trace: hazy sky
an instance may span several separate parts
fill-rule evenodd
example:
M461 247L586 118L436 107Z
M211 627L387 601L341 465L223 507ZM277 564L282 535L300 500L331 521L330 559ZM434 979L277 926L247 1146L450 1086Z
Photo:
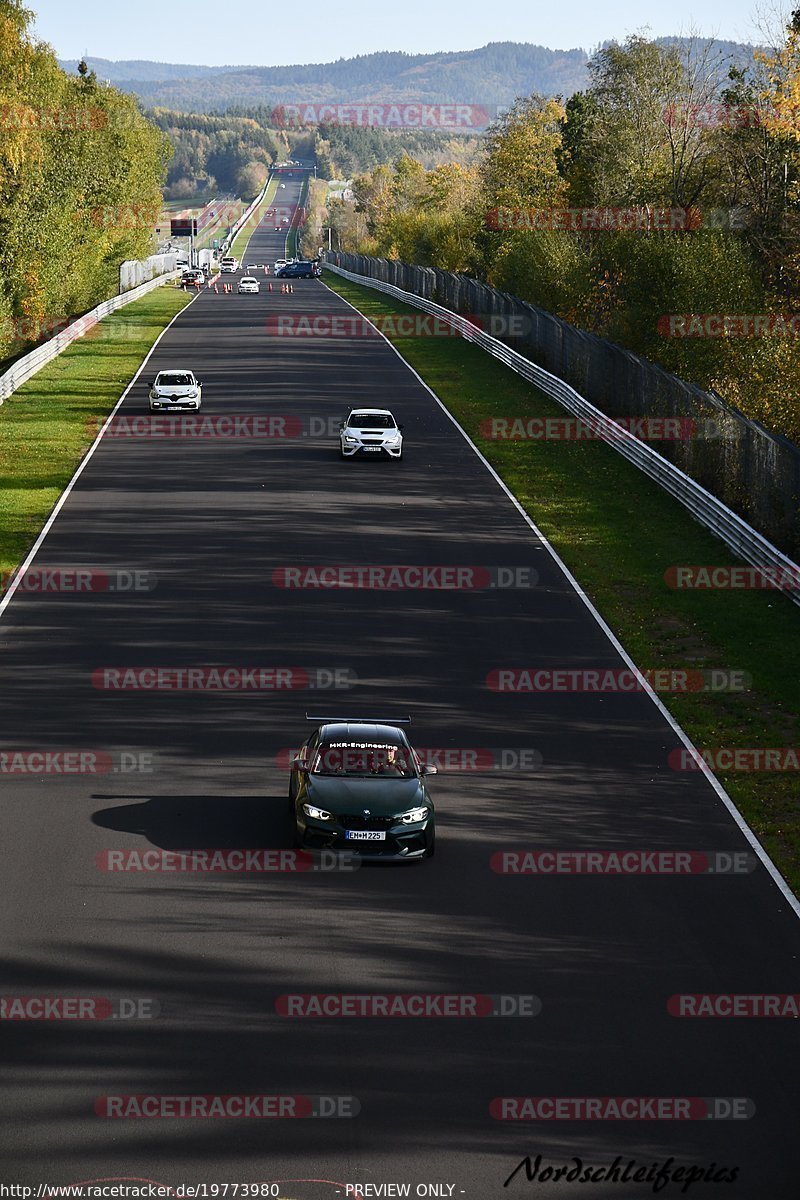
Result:
M273 65L331 61L380 50L402 50L413 53L471 49L496 41L530 42L555 49L592 48L607 38L619 39L648 25L650 37L687 32L693 25L703 35L741 41L759 41L755 13L766 0L670 0L666 3L641 3L636 0L573 0L567 3L537 4L531 0L506 0L502 3L439 3L429 0L397 0L396 6L371 0L348 0L343 4L331 4L329 0L307 0L298 7L278 0L223 4L218 0L134 0L27 0L37 15L36 35L54 45L59 57L77 59L83 54L112 59L138 59L211 65L234 64ZM781 11L781 0L765 2Z

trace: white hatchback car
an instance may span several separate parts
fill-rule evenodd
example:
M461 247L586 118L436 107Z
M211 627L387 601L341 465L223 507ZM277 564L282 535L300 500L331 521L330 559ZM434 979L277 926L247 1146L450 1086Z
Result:
M238 293L251 293L258 294L260 290L260 286L259 282L255 277L249 276L243 276L239 282L238 287Z
M191 370L169 370L159 372L152 384L149 396L149 411L166 411L197 410L201 409L202 393L202 385Z
M390 411L381 409L367 408L358 408L351 410L340 426L340 454L342 458L351 458L357 455L384 455L397 460L402 459L403 440L400 426Z
M276 272L281 267L287 265L288 260L284 258L280 258L274 262L274 271Z

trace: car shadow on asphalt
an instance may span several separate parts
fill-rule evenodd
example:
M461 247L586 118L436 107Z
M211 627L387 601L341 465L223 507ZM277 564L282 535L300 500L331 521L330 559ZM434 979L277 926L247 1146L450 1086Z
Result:
M153 797L98 810L92 817L93 823L103 828L140 835L152 845L168 850L286 848L292 846L286 796L184 796ZM114 800L113 796L96 796L101 800Z

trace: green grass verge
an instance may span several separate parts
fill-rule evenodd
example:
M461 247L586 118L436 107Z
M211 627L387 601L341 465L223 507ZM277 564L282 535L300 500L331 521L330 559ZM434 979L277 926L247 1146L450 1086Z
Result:
M96 436L97 431L162 330L191 298L174 286L164 285L106 318L35 375L0 406L0 596L3 576L20 565L79 463Z
M753 679L747 692L660 693L661 699L699 749L726 747L799 747L800 610L779 593L763 591L675 591L666 586L663 575L675 564L740 564L719 541L703 530L687 511L610 447L599 441L495 441L480 436L479 423L490 417L564 417L564 409L483 351L459 338L390 338L450 410L552 544L640 669L740 669ZM800 894L800 774L795 771L719 771L715 773L796 894ZM324 281L367 316L420 311L325 271Z

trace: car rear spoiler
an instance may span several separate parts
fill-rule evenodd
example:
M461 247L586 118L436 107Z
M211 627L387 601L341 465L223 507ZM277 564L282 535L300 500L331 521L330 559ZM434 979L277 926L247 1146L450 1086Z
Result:
M306 713L306 720L321 723L352 723L375 724L410 724L412 720L410 716L400 717L351 716L338 714L332 715L317 715Z

